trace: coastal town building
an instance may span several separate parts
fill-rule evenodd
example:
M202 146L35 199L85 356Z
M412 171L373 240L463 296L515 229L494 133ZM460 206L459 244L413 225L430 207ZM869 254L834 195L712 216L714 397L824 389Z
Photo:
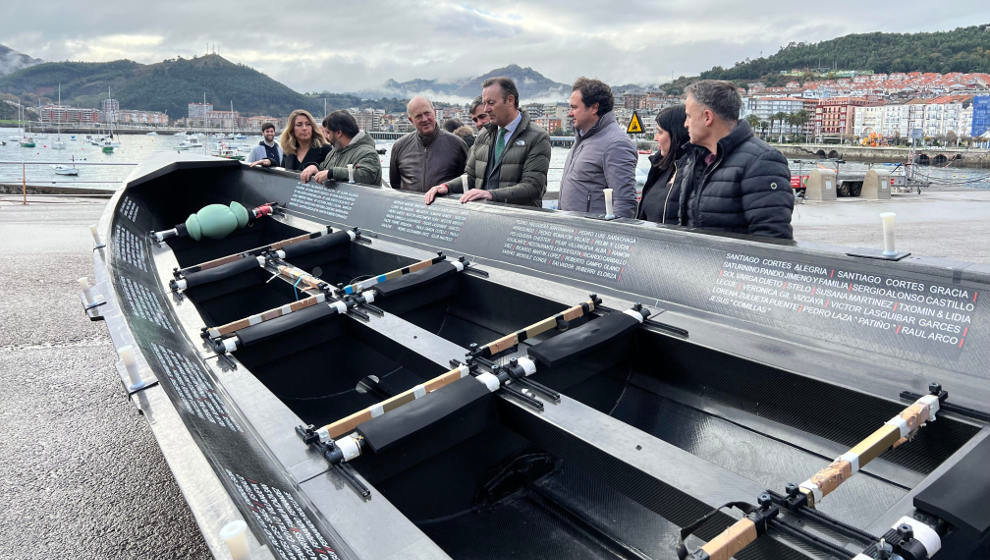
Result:
M79 124L87 124L100 122L100 111L95 108L78 108L61 105L50 104L40 107L39 112L39 118L42 123Z
M873 134L883 135L884 125L884 120L886 107L882 105L876 105L874 106L857 106L852 108L853 114L853 135L858 138L864 138Z
M108 123L117 122L117 115L120 109L119 100L111 98L108 98L103 100L101 104L100 119L101 122Z
M983 95L973 97L970 137L974 138L982 137L990 131L990 95Z
M546 115L542 115L531 120L535 125L544 129L550 134L553 135L557 130L563 132L563 124L561 119L551 117Z
M186 122L187 126L200 126L205 127L209 113L213 111L213 103L189 103L187 107L187 117Z
M210 110L206 116L206 121L202 124L207 128L218 128L226 130L234 130L240 126L240 114L236 111L226 111Z
M252 116L244 118L245 125L250 131L260 130L262 125L269 122L275 125L277 131L281 131L284 124L284 118L281 118L264 115L260 115L258 116Z
M164 126L168 125L169 121L167 114L162 112L135 110L124 109L116 112L116 123L129 124L160 126Z
M101 111L105 114L111 114L116 112L120 110L119 100L111 98L103 99L101 106Z
M817 99L798 97L756 96L743 97L740 118L744 119L753 114L763 122L769 123L773 120L773 128L767 132L772 135L777 134L792 134L809 135L814 133L815 128L814 115L818 103ZM781 113L788 115L799 113L803 111L809 116L808 121L803 125L792 124L778 118L777 115Z
M358 109L352 108L347 110L355 119L360 130L372 131L376 131L380 130L382 119L385 115L385 111L380 109Z
M819 142L827 140L838 140L854 134L855 108L878 103L865 97L834 97L819 100L815 108L814 119L814 136Z

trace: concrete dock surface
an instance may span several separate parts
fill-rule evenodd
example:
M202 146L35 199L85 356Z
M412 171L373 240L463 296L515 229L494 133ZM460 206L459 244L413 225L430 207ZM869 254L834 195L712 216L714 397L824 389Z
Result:
M97 221L107 201L30 196L28 206L21 206L20 197L0 196L0 268L4 277L0 311L5 318L0 335L0 441L0 474L5 496L0 533L0 559L82 558L92 559L210 558L209 551L147 424L127 398L114 366L116 355L103 322L90 322L82 312L77 278L93 275L92 242L87 226Z
M0 265L3 271L3 295L0 307L6 321L0 335L0 422L5 432L0 441L0 477L7 496L0 525L0 559L71 558L209 558L209 551L146 422L128 400L113 365L117 358L103 324L86 319L77 296L79 277L93 275L92 242L87 227L98 220L107 201L33 195L24 207L19 196L1 195L0 200ZM881 247L880 212L896 212L897 249L923 255L990 264L990 190L933 190L919 194L896 194L889 202L847 199L826 203L807 202L796 206L793 223L797 240L855 247Z
M909 251L914 255L945 258L976 263L990 264L990 190L935 188L926 190L920 195L916 193L894 193L890 200L865 200L853 197L840 198L836 201L822 202L810 201L796 204L792 219L795 240L863 248L882 248L883 238L879 213L895 212L895 237L897 251Z

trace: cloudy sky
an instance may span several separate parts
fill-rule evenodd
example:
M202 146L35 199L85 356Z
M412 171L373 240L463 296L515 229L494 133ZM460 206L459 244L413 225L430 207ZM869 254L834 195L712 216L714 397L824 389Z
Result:
M453 2L353 2L182 0L150 2L49 0L44 2L5 2L0 44L47 61L68 60L94 62L126 58L147 64L178 56L187 58L204 54L212 44L224 58L253 67L299 91L351 91L375 88L391 77L401 81L417 78L449 80L474 76L511 63L530 66L555 81L568 83L580 75L598 77L612 83L658 83L677 76L695 74L716 65L730 66L738 60L773 53L790 41L819 41L850 33L873 31L902 32L943 30L990 22L990 2L983 0L951 1L951 9L934 8L939 4L909 0L834 1L824 4L802 2L782 7L775 1L674 0L661 2L629 1L504 2L473 5Z

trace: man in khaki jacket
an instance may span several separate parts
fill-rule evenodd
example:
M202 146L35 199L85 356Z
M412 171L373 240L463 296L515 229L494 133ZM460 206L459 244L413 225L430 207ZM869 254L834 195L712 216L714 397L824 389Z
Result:
M546 187L550 156L549 136L545 130L532 124L527 114L519 108L518 90L510 78L498 77L484 81L482 95L485 111L490 117L490 121L479 134L469 154L465 168L468 184L466 191L459 180L449 181L430 188L424 197L426 204L431 204L437 195L462 192L461 203L483 200L489 200L527 206L542 207L542 200Z
M340 110L330 114L323 121L324 130L328 133L327 138L334 148L320 165L309 165L300 173L300 181L307 182L311 177L320 183L324 183L329 179L339 182L349 182L353 174L353 182L368 185L381 186L382 170L374 140L364 131L359 131L357 123L350 113ZM350 172L347 165L351 165Z

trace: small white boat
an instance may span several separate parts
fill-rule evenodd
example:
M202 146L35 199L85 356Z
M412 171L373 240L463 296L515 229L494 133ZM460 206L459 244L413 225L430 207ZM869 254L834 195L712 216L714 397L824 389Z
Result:
M78 169L74 166L70 166L59 164L51 166L55 174L69 176L78 176Z

